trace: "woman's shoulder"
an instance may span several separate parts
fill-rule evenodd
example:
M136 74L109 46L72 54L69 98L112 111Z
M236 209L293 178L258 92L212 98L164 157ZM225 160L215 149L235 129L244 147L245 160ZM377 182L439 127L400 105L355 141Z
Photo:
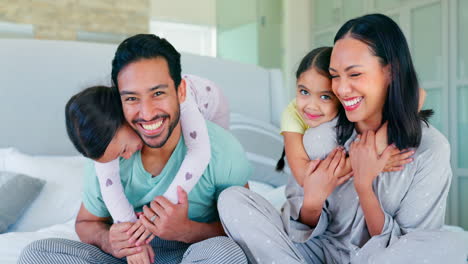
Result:
M418 177L434 177L440 180L449 179L451 174L450 153L450 144L444 135L434 127L431 125L427 125L423 122L422 127L422 137L420 145L416 150L414 157L415 165L417 165L418 171L424 172Z
M414 172L405 175L413 175L411 178L412 186L418 190L425 190L431 186L434 188L446 188L443 186L449 186L451 180L452 174L450 160L450 146L448 141L444 135L433 126L422 123L422 137L420 145L416 150L413 162L404 166L408 168L407 172Z
M418 152L437 152L443 154L445 153L450 154L450 145L446 137L437 129L430 124L425 124L427 123L422 122L422 134L420 146L418 148Z

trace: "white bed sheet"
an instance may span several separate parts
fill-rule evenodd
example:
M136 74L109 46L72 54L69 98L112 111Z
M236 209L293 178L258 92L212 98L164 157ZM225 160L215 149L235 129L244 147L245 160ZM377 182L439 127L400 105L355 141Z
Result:
M48 238L56 237L63 238L80 241L74 230L74 219L64 224L60 224L54 225L50 227L44 228L34 232L13 232L7 233L0 235L0 263L5 264L16 264L22 250L25 247L33 241Z

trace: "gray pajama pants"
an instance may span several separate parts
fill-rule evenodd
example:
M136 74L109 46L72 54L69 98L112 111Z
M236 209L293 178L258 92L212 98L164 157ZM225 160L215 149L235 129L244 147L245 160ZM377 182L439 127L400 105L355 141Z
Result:
M230 187L222 192L218 200L218 209L221 221L227 234L231 237L242 247L250 263L286 264L293 263L349 263L349 261L340 261L336 252L330 252L326 245L327 239L320 236L308 240L304 243L294 243L286 232L283 220L279 212L266 200L260 195L242 187ZM405 235L405 239L401 239L395 243L387 250L380 250L368 263L383 263L387 264L400 263L455 263L466 263L468 248L467 237L454 232L434 232L415 231Z
M232 187L222 192L218 200L218 209L222 223L227 234L235 240L243 249L250 263L286 264L293 263L326 263L321 243L318 239L312 239L304 243L296 243L292 241L286 233L280 214L268 201L258 194L242 187Z
M188 244L180 242L163 240L156 237L151 243L155 254L155 263L198 263L202 264L221 263L239 263L246 264L247 262L245 255L239 246L230 238L221 236L212 238L193 244ZM77 241L58 238L50 238L36 241L28 245L22 252L18 262L20 264L43 263L91 264L105 263L118 264L122 264L126 263L125 258L118 259L100 250L98 247Z

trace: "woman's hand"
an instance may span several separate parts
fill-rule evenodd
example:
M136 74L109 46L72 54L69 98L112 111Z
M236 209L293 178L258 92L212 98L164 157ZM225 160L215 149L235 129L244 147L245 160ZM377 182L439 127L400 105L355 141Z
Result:
M346 165L346 155L345 150L341 147L337 147L329 154L325 160L321 161L315 161L315 163L310 163L304 181L304 208L309 206L312 208L321 207L327 198L334 190L339 185L340 185L346 181L352 176L352 172L343 176L339 174L343 172Z
M372 131L367 131L362 134L357 136L355 140L351 145L349 154L354 176L354 184L357 191L372 188L372 182L383 170L392 155L392 151L397 148L393 145L387 146L381 155L378 154L375 139L375 133Z

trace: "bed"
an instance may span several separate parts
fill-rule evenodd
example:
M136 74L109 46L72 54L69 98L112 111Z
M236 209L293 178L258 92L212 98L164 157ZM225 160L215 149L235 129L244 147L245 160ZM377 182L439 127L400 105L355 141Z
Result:
M0 234L0 263L15 263L22 249L33 240L51 237L61 237L71 239L78 239L74 229L74 220L81 201L81 181L83 169L86 159L77 154L66 135L63 112L66 101L75 93L89 86L99 84L110 85L111 61L117 45L64 41L13 39L3 39L0 43L0 73L2 102L0 106L0 170L28 175L46 181L40 193L26 209L15 223L9 227L6 233ZM278 173L274 171L274 166L282 151L282 138L279 134L278 126L281 112L288 102L280 71L276 69L268 69L219 59L188 54L182 54L182 71L211 79L222 88L229 101L232 115L230 128L232 133L239 139L247 153L248 158L254 164L254 173L250 183L252 188L264 194L279 208L284 200L283 190L289 173Z

